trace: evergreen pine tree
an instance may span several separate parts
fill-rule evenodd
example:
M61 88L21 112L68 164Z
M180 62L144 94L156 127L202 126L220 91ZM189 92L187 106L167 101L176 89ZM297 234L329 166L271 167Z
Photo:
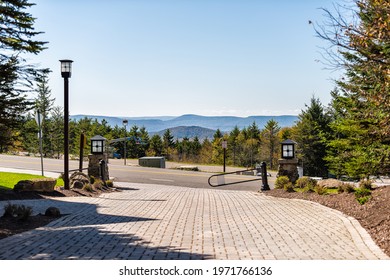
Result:
M0 104L0 152L4 151L8 146L12 144L16 136L14 130L22 125L23 117L23 113L30 109L32 103L26 99L26 91L31 88L36 76L40 73L48 71L46 70L40 70L33 66L26 64L22 55L28 53L37 54L44 49L45 42L33 40L34 37L42 32L36 32L33 27L35 19L28 13L24 10L33 6L26 0L4 0L0 2Z

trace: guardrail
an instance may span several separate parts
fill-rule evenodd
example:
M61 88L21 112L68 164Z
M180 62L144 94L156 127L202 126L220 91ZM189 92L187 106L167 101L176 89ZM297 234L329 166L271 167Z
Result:
M267 175L267 171L265 162L261 162L261 176L260 178L245 180L238 180L231 182L226 183L225 176L228 175L240 175L241 173L248 172L256 170L256 171L260 170L257 168L247 169L243 170L218 174L213 175L208 178L208 184L212 187L217 187L230 185L244 183L248 182L259 181L261 180L262 182L261 190L263 191L270 190L268 183ZM214 178L217 178L217 184L214 184L210 181Z

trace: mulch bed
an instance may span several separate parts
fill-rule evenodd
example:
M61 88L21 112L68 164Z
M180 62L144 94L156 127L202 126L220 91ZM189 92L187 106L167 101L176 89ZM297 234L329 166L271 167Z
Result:
M380 187L372 190L372 198L366 203L364 205L360 205L355 198L354 193L346 193L330 195L319 195L315 193L302 193L294 192L290 193L280 189L275 189L264 193L270 196L287 198L292 199L303 199L319 203L330 208L338 210L341 212L358 220L361 225L366 229L376 243L386 254L390 256L390 187Z

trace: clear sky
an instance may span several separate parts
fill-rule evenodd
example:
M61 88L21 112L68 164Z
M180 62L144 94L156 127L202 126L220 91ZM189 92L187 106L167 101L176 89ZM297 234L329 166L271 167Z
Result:
M47 49L32 60L52 70L49 85L58 105L63 106L63 80L60 74L60 59L74 59L72 76L70 80L70 114L87 114L131 117L192 114L198 114L211 116L226 115L237 116L299 114L314 94L325 104L330 102L330 92L334 87L333 79L336 74L324 69L324 65L317 61L322 59L320 47L327 45L317 37L309 20L321 23L324 19L320 8L332 8L333 1L325 0L121 0L33 0L37 5L29 10L36 19L36 31L46 32L38 39L48 41Z

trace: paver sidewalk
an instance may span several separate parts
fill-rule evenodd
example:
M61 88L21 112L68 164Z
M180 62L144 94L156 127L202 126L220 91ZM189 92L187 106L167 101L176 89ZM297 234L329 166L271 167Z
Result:
M208 189L197 189L168 186L125 183L116 183L126 189L121 192L105 194L98 198L72 197L57 199L18 201L22 204L32 206L35 213L44 212L47 207L53 205L59 207L62 213L69 214L44 227L0 240L0 259L221 259L225 260L232 259L353 259L390 259L374 243L368 234L355 219L348 217L337 211L310 202L269 197L259 193ZM0 202L1 212L5 202Z

